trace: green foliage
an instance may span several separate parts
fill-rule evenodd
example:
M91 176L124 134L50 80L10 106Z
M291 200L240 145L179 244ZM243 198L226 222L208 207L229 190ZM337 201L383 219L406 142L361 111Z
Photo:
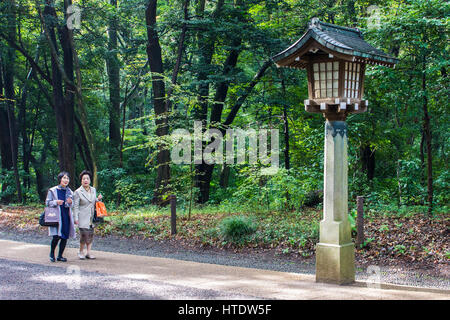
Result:
M423 187L421 182L422 176L422 171L420 167L420 163L418 159L416 160L407 161L405 160L399 160L399 170L398 187L399 191L402 196L402 203L404 204L415 205L423 203L425 198L425 191Z
M13 198L16 192L16 187L14 179L14 173L11 171L1 170L0 173L0 199L9 199Z
M164 67L163 76L166 87L172 89L169 131L179 128L192 129L193 120L199 120L200 99L208 101L206 123L210 117L217 89L224 84L228 86L221 116L222 123L264 61L292 44L303 32L312 17L345 26L359 26L367 41L385 52L398 57L400 61L394 70L380 66L367 66L364 95L370 102L368 112L348 116L349 140L349 205L360 195L364 196L367 211L397 216L411 216L425 209L427 198L426 144L422 141L425 97L431 121L434 210L448 212L450 171L448 166L449 116L448 109L449 87L448 20L450 4L442 0L324 1L225 1L221 10L216 11L219 1L208 1L201 15L198 1L190 2L188 21L184 21L181 1L158 1L158 29ZM132 0L119 2L117 11L108 1L87 1L78 4L82 9L82 29L74 30L75 44L81 67L83 94L90 128L94 139L98 164L98 189L110 208L131 209L148 205L153 197L158 167L158 143L165 142L156 135L157 126L152 98L153 92L152 74L146 68L148 38L145 23L145 1ZM320 191L323 187L323 117L304 112L303 102L307 97L306 71L270 67L265 73L239 110L231 127L280 129L280 150L285 150L283 112L288 113L290 170L283 168L285 154L280 152L281 167L275 175L263 176L260 165L232 165L226 189L219 184L221 166L216 165L212 175L209 204L215 207L211 211L266 213L271 212L293 213L301 211L305 205L321 202ZM27 82L26 116L21 118L19 102L15 107L19 140L18 165L25 201L38 202L37 187L45 189L55 184L54 178L59 170L55 111L44 97L52 95L52 88L38 72L39 84L33 79L26 81L30 65L22 53L16 51L14 82L17 101L22 101ZM16 3L18 11L26 13L16 16L17 40L30 57L41 56L37 63L44 72L50 69L49 56L35 2L23 1ZM109 81L105 61L112 52L117 53L120 70L120 92L121 106L120 131L124 130L123 160L119 169L119 159L111 157ZM171 192L176 193L179 209L185 216L199 196L195 166L171 164ZM283 231L297 241L310 230L303 226L295 229L287 222L281 229L254 232L263 238L283 239ZM9 168L0 174L0 199L14 201L17 192L13 172ZM183 23L188 25L177 83L171 83ZM86 167L79 128L75 125L75 166L77 174ZM116 17L120 36L117 49L109 50L107 32L111 17ZM374 178L369 180L360 151L368 145L375 156ZM0 32L7 35L11 22L6 5L2 3L0 13ZM236 66L226 72L225 64L233 49L239 52ZM65 24L62 6L60 2L55 8L60 26ZM4 59L9 44L1 37L0 54ZM33 159L25 172L24 153L28 149ZM199 88L202 84L209 87L204 97L200 97ZM378 17L373 17L369 9L373 4L378 7ZM24 145L24 137L33 138L33 145ZM211 52L204 49L212 43Z
M106 217L105 220L108 224L102 224L99 226L100 232L108 234L113 232L117 232L124 235L128 237L135 236L139 234L143 234L148 237L151 236L157 236L162 232L161 227L146 219L145 216L133 214L125 214L122 215Z
M436 202L443 205L448 204L450 204L450 193L447 191L450 190L450 170L442 170L435 180L433 185L435 189L435 196Z
M374 238L369 238L365 239L363 244L361 244L361 248L367 248L371 242L372 242L376 239Z
M253 218L248 216L242 215L237 216L231 216L226 218L222 220L219 226L220 234L225 240L237 244L241 244L248 240L249 236L255 232L257 228L257 226Z
M297 222L287 219L284 222L280 217L276 217L278 218L266 219L261 223L261 228L255 237L261 242L266 244L275 243L286 243L295 248L299 247L302 248L309 242L316 243L319 238L319 226L318 221L306 221L308 222L301 221L299 217ZM275 221L277 219L281 220L277 224Z
M401 255L404 255L406 252L406 247L403 245L402 245L399 244L394 246L394 252L396 252Z
M115 198L120 197L121 206L125 208L138 207L144 206L149 204L151 200L152 193L151 182L145 174L141 176L125 176L119 179L115 180L114 185L115 189L114 194Z
M108 168L98 172L99 185L99 189L106 201L107 199L111 200L116 196L114 195L115 189L115 181L120 179L126 175L125 169L121 168L114 168L108 169Z

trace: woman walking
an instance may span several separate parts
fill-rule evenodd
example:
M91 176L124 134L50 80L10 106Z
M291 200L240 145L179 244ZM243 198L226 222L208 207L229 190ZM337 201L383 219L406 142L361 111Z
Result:
M79 225L80 235L80 249L78 255L80 259L95 259L91 252L94 231L93 222L95 203L103 198L100 194L97 198L96 189L90 186L92 175L88 170L83 170L79 176L81 184L80 188L77 189L74 194L74 210L75 224ZM86 255L84 255L84 246L86 246Z
M68 260L62 256L66 246L67 239L71 238L75 238L75 228L71 209L73 204L73 192L68 186L70 179L69 173L65 172L58 173L58 185L49 189L46 200L46 206L51 207L59 207L59 223L57 227L49 227L49 236L53 237L51 244L50 259L51 262L55 262L55 253L55 249L60 241L58 257L56 259L58 261L66 262Z

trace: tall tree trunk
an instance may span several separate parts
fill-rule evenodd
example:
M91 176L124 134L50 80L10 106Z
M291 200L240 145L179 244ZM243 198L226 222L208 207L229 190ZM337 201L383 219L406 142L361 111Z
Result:
M157 137L161 139L158 141L157 165L157 176L155 186L155 192L151 203L163 206L168 204L168 197L170 177L170 151L168 145L163 139L169 134L168 113L165 101L165 85L163 75L163 65L161 51L157 29L156 19L157 5L157 0L149 0L146 9L146 18L148 42L147 47L147 53L152 75L153 101L155 114L156 132Z
M209 101L209 94L210 84L208 80L208 76L210 72L212 57L214 53L216 39L215 35L208 34L208 31L201 28L197 33L197 48L200 54L199 58L200 70L197 76L197 80L199 84L198 89L198 93L197 104L194 109L194 119L202 122L202 133L206 130ZM200 188L199 198L196 201L200 203L205 203L209 198L209 183L206 181L210 180L210 176L207 176L208 166L203 162L195 165L195 175L194 182L196 187ZM205 0L199 0L196 10L196 15L201 19L205 18ZM215 19L219 18L224 4L224 0L219 0L216 5L212 18ZM206 143L202 140L202 150L206 147Z
M424 185L425 183L425 176L424 172L425 168L425 157L424 153L425 143L425 134L422 126L421 134L420 151L421 170L421 184Z
M215 45L215 36L208 35L207 31L202 28L197 32L197 46L200 54L199 59L200 70L197 76L197 81L199 82L198 91L198 104L194 110L196 120L201 120L205 127L208 109L209 85L209 81L206 79L210 72L210 68ZM196 14L200 19L204 19L205 15L205 0L199 0L196 10ZM225 0L219 0L214 11L213 18L217 18L220 14Z
M373 150L370 146L370 144L366 143L365 145L361 147L360 152L361 152L362 170L366 173L368 180L372 180L374 178L375 168L375 150Z
M289 142L289 127L287 113L287 106L284 102L283 107L283 116L284 132L285 148L284 153L285 167L288 171L290 168L290 157L289 153L290 149ZM283 100L286 101L287 96L286 95L286 88L284 79L282 78L281 82L283 94Z
M109 155L112 165L116 165L120 162L119 155L121 142L120 127L120 67L117 52L117 32L118 24L117 15L113 14L109 21L108 36L108 52L106 57L106 61L109 84L110 107L109 112L109 142L110 146L109 150L110 154ZM117 10L117 0L110 0L110 4Z
M26 108L27 110L28 89L30 81L35 75L35 71L33 67L31 67L28 73L23 87L21 100L20 103L19 115L22 139L23 168L27 176L24 180L24 186L29 189L31 185L30 178L30 156L32 147L32 143L28 142L27 125L27 116ZM38 44L36 51L35 61L38 62L39 58L39 46ZM38 100L38 105L40 100L40 93L39 91ZM35 126L33 126L33 134L35 130Z
M17 195L19 203L23 201L17 161L18 161L18 141L17 128L14 110L15 105L14 76L15 50L12 48L7 48L6 53L6 59L2 59L3 65L3 77L5 93L8 122L10 143L10 149L16 186ZM7 27L8 31L8 38L12 39L16 39L16 27L15 0L7 0L7 10L9 14L7 19L8 25Z
M426 148L427 154L427 188L428 194L427 198L428 204L428 214L431 215L433 207L433 183L432 160L432 140L430 124L430 119L428 111L428 98L427 94L426 71L426 56L424 56L423 61L422 79L423 101L423 111L424 115L423 120L423 131L425 135Z
M284 135L284 143L285 141L284 155L285 169L288 170L290 169L290 156L289 151L290 153L289 136L289 126L287 114L287 104L283 102L283 113ZM290 195L288 191L289 190L286 190L285 195L286 201L285 208L288 210L292 209L291 208L289 204L290 204ZM286 88L284 78L284 76L281 81L283 96L283 100L287 102L286 92Z
M4 77L3 66L3 62L0 56L0 144L1 166L2 170L8 171L13 170L13 159L11 151L11 143L8 112L8 105L4 94L3 75ZM3 195L0 201L4 203L8 203L12 201L12 195ZM8 187L7 181L2 181L2 187L1 191L5 192Z
M225 189L228 187L229 183L230 167L230 166L225 163L224 162L223 167L220 176L219 184L221 188Z
M222 114L229 87L230 83L230 80L223 80L218 82L210 117L210 128L214 128L222 130ZM197 185L200 190L198 201L200 203L206 203L209 199L210 184L214 167L214 164L207 164L203 162L197 166L197 178L196 176ZM240 37L234 39L231 44L232 49L230 51L224 63L222 74L224 78L228 78L231 72L235 69L239 55L242 49L241 48L242 40ZM224 3L219 1L214 14L214 19L218 19ZM207 53L211 55L214 51L214 40L210 43L212 46L210 52ZM241 7L243 1L235 1L235 7ZM238 19L242 22L244 18L242 14ZM206 111L208 105L206 100ZM206 144L202 146L202 150L203 150ZM213 58L208 55L208 59ZM212 62L209 59L209 64ZM204 110L202 112L203 115Z
M90 168L93 178L93 185L96 189L98 186L97 168L96 155L96 151L94 139L88 123L87 111L85 107L82 92L82 82L81 71L77 52L75 47L73 31L65 26L62 29L64 37L67 36L69 48L71 50L71 54L73 58L73 64L75 65L76 83L76 87L73 83L73 67L67 71L71 73L71 81L66 81L66 88L69 86L75 87L75 92L77 99L78 111L80 119L74 114L74 118L77 118L77 122L82 139L85 151L85 156ZM64 5L65 12L67 12L67 8L72 4L72 0L65 0Z
M214 99L214 104L211 111L210 122L210 128L221 129L221 117L229 86L229 80L225 81L222 81L218 84ZM203 204L209 200L210 182L211 182L214 165L212 164L207 164L203 162L198 168L199 172L199 177L198 177L200 192L198 202ZM229 74L236 66L240 50L241 39L240 39L232 44L236 49L231 50L225 62L223 70L223 76L227 77ZM213 142L211 141L207 143Z
M71 177L70 187L75 187L75 179L74 126L74 94L75 88L66 84L64 92L63 89L63 76L73 83L73 59L72 50L66 26L60 29L59 33L61 46L63 51L64 63L63 67L59 64L58 57L58 51L55 31L56 13L54 7L54 2L51 0L46 0L43 19L44 29L52 54L51 55L52 77L53 96L58 136L58 149L59 167L61 171L67 171Z

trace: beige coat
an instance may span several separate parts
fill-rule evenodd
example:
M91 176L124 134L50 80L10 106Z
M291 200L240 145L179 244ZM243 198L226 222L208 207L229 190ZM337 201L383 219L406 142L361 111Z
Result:
M79 228L89 228L93 224L92 222L94 214L95 206L97 200L96 189L90 186L91 191L87 192L82 186L74 192L73 202L74 202L73 206L74 220L79 222L78 223Z

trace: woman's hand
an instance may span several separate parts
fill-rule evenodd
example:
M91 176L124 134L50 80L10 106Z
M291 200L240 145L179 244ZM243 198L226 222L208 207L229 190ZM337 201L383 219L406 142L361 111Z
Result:
M73 224L78 225L78 220L77 220L73 222L75 223Z
M67 201L68 204L72 204L72 198L68 198Z
M62 205L64 202L64 200L56 200L56 201L58 205Z
M102 196L100 193L97 198L98 201L101 201L102 200Z

